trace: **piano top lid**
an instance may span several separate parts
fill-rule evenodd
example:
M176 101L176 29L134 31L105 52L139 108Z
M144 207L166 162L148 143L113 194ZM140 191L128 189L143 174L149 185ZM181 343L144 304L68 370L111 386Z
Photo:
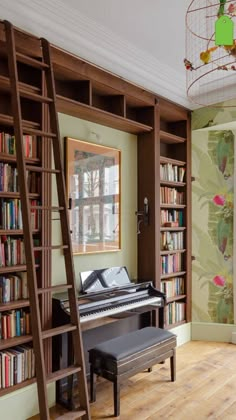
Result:
M101 291L102 290L106 291L107 288L121 287L127 285L131 283L128 272L126 267L110 267L112 268L107 268L90 271L82 272L80 274L82 288L82 292L84 293Z

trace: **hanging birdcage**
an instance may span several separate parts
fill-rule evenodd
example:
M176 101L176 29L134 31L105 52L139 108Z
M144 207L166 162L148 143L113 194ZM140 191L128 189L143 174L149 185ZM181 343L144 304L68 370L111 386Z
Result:
M227 106L236 106L236 37L234 23L236 16L236 1L218 0L192 0L187 10L186 17L186 57L184 61L187 74L186 80L187 88L187 96L193 102L203 106L208 106L212 105L219 106L221 102L229 101ZM232 31L232 42L228 41L230 31Z

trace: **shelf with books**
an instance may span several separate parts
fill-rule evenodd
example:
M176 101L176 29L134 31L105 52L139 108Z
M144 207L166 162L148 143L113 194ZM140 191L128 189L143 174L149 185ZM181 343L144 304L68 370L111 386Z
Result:
M172 181L160 180L160 184L163 185L177 187L183 187L187 184L184 182L176 182Z
M20 198L20 193L18 192L12 192L4 191L0 191L0 198L11 198L15 199ZM36 193L30 193L29 196L29 198L34 199L38 199L40 196L40 194Z
M160 164L170 164L178 166L184 166L186 165L186 161L179 160L167 157L168 156L160 156Z
M5 349L28 343L32 342L32 335L30 334L28 335L22 335L22 336L5 339L1 339L0 342L0 351L4 350Z
M186 296L184 293L183 295L179 295L168 298L167 299L167 304L171 303L175 301L181 300L186 298Z
M8 235L8 236L10 235L23 236L23 230L21 229L0 229L0 238L3 235ZM38 229L33 229L33 234L39 234L40 232L40 230Z
M9 154L1 152L0 153L0 162L16 163L16 156L14 155ZM35 165L40 163L40 159L36 157L31 157L33 158L27 158L26 160L27 164Z
M29 300L27 299L21 299L13 301L12 301L5 303L0 303L0 312L7 311L11 310L25 307L29 307L30 305Z
M164 274L163 274L160 276L161 280L166 279L172 278L173 277L182 276L186 274L186 271L178 271L180 272L175 272Z
M182 253L186 252L186 249L177 249L175 250L162 250L160 251L160 255L169 255L177 253Z
M170 231L174 232L174 231L178 232L186 230L186 227L160 227L160 231Z

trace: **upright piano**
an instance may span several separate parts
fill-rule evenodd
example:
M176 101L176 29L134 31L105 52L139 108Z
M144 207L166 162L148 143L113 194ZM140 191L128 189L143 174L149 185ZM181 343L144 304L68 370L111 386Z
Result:
M88 350L101 342L140 328L153 325L153 311L159 308L159 326L163 328L164 318L165 295L153 287L152 281L148 281L137 283L131 282L126 267L113 267L90 271L80 273L81 285L82 290L78 297L78 308L83 337L83 343L87 370L89 369L88 362ZM65 334L61 337L55 337L53 340L53 370L64 368L72 363L73 354L72 349L71 334ZM59 293L53 296L53 327L69 323L69 311L68 298L66 293ZM64 381L58 381L57 386L57 401L64 402L62 395L68 387ZM69 398L71 401L71 389Z

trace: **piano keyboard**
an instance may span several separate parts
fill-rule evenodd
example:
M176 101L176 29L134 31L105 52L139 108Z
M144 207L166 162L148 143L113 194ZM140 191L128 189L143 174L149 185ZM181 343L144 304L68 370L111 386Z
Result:
M149 305L160 306L162 305L162 298L160 297L154 296L156 297L151 297L143 299L142 300L128 303L127 304L115 305L111 307L103 309L99 309L97 312L95 311L91 313L83 314L80 315L80 322L82 323L86 322L107 316L111 316L119 313L138 308L140 307Z

